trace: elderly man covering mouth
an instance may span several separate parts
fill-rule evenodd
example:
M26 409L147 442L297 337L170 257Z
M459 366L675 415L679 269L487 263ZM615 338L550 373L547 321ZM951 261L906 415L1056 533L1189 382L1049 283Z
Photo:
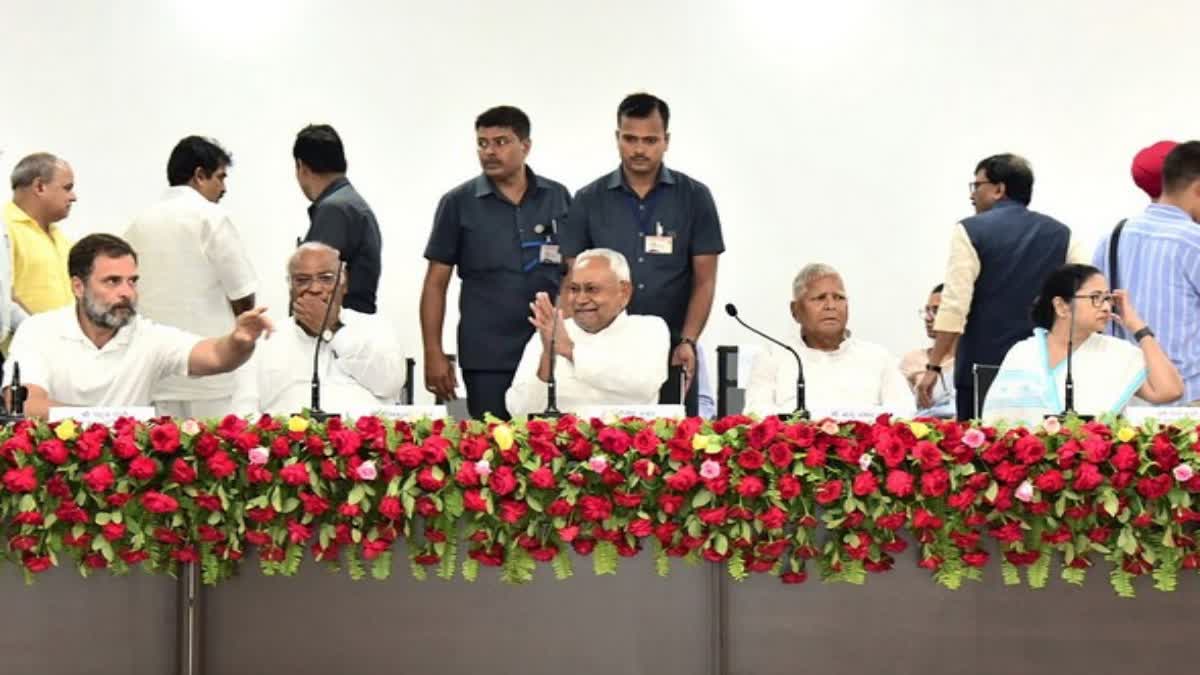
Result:
M557 359L555 367L559 409L572 412L581 406L613 404L654 404L668 375L667 362L671 344L667 324L657 316L626 314L632 291L628 262L622 254L608 249L591 249L575 257L563 302L569 303L570 319L554 307L545 293L538 293L531 307L531 322L538 330L526 346L512 385L506 393L506 406L513 416L535 414L546 408L551 358ZM551 335L555 335L552 355Z

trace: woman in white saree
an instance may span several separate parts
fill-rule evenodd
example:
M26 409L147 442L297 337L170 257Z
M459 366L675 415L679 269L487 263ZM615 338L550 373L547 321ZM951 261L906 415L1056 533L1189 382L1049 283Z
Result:
M1089 416L1121 412L1134 395L1148 402L1159 404L1175 401L1183 394L1183 380L1123 290L1110 291L1106 279L1098 269L1089 265L1066 264L1048 277L1033 308L1034 335L1011 347L985 399L983 418L989 425L998 421L1032 423L1063 411L1068 337L1074 326L1072 361L1075 411ZM1122 326L1137 344L1101 333L1111 319Z

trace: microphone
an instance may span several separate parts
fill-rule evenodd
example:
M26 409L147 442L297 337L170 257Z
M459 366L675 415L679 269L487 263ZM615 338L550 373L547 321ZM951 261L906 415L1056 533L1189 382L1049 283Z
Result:
M335 302L344 264L339 257L338 266L335 276L334 284L317 337L313 357L313 368L310 388L311 396L310 414L313 419L319 422L324 422L338 414L321 410L320 399L319 352L324 339L324 330L328 323L334 301Z
M556 348L556 339L560 315L559 306L560 295L555 300L552 330L549 345L549 352L550 356L547 387L547 408L539 415L548 418L559 418L562 414L557 407L556 363L557 359Z
M806 408L805 393L805 381L802 361L796 350L789 345L766 334L750 326L739 318L737 308L731 303L727 303L725 307L726 313L746 329L785 349L792 354L796 361L798 369L796 388L796 408L792 415L804 419L809 419L809 414Z
M1072 297L1070 303L1070 312L1067 356L1066 357L1066 369L1064 399L1064 410L1058 417L1065 420L1069 416L1075 416L1085 421L1093 419L1092 415L1079 415L1074 408L1074 394L1075 386L1073 378L1073 370L1072 366L1073 358L1075 319L1075 304L1077 299Z

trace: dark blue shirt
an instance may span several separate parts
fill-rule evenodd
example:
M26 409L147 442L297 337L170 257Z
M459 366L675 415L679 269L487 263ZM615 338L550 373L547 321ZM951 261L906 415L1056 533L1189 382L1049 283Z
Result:
M428 260L456 266L462 283L459 306L460 320L457 333L458 361L463 370L515 370L534 330L529 321L529 304L540 290L556 298L562 279L562 265L539 261L542 245L556 244L569 216L570 194L562 184L537 175L527 168L527 188L519 204L513 204L482 174L447 192L440 200L424 256Z
M303 240L321 242L339 250L341 259L347 264L349 283L343 306L362 313L372 314L376 312L376 297L381 268L382 237L376 217L367 203L344 176L333 181L313 202L308 209L311 225Z
M723 253L724 248L719 217L710 191L703 183L663 166L656 184L642 199L627 185L621 168L600 178L578 191L571 207L567 228L562 231L563 257L573 257L590 248L608 248L623 253L630 266L634 292L628 310L630 314L656 315L664 319L676 340L682 332L693 285L692 256ZM674 237L671 254L647 254L645 237L659 235L660 226L662 235Z

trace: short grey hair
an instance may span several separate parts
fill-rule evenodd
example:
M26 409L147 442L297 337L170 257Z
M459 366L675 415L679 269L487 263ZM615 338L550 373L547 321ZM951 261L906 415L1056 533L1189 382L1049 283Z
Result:
M50 153L41 152L29 155L21 159L15 166L11 175L11 186L13 190L32 186L36 179L40 179L44 182L52 182L56 169L63 160Z
M799 299L805 295L810 284L814 281L821 278L832 276L836 277L841 281L841 276L839 272L831 266L823 263L810 263L802 268L794 279L792 286L793 295L793 299Z
M289 258L287 262L287 273L290 275L296 261L302 254L311 252L316 253L324 253L331 254L340 261L340 251L337 249L325 243L316 241L305 242L298 246Z
M575 259L574 266L578 268L590 260L603 259L607 261L609 266L619 281L631 282L631 273L627 260L623 254L614 250L605 248L596 248L582 252Z

